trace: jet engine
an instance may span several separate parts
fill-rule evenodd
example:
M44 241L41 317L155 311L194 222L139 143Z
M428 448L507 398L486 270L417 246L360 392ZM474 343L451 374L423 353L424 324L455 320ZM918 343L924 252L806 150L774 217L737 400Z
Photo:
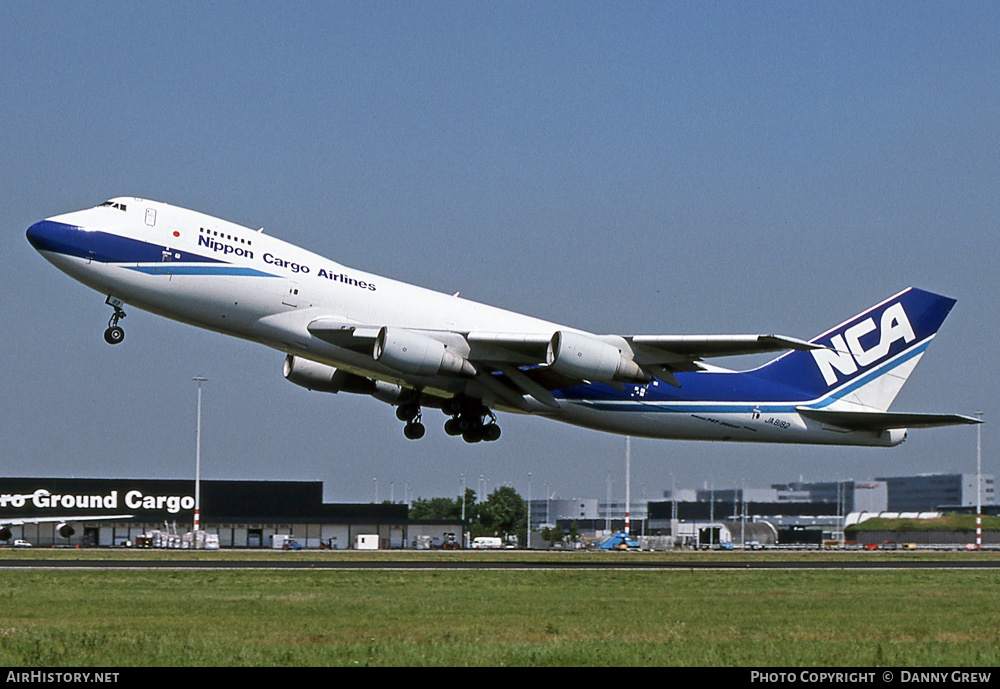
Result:
M472 376L476 375L476 370L468 360L447 347L444 343L416 332L400 328L382 327L377 336L373 352L375 360L393 369L406 373L423 376L432 376L440 373Z
M76 533L75 528L70 524L65 522L61 522L56 526L56 530L59 535L64 538L69 538Z
M297 385L315 391L334 393L341 392L357 394L367 394L387 403L394 404L402 394L402 388L394 384L371 379L344 371L324 364L292 355L287 355L284 363L283 372L285 379Z
M570 331L556 331L548 345L546 355L546 363L554 370L565 375L583 380L607 382L616 381L639 382L649 382L651 378L635 362L616 347L591 336Z
M9 528L5 527L0 527L0 541L5 541L9 540L12 536L12 532Z
M364 394L371 394L374 390L374 381L366 378L345 372L324 364L288 354L285 359L283 374L288 381L311 390L331 393L344 392Z

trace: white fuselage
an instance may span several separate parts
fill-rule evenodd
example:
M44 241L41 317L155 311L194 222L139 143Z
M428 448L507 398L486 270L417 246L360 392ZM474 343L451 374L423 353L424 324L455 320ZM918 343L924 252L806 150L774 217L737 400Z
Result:
M310 333L309 325L320 319L366 329L387 327L431 333L440 340L467 346L462 334L485 333L546 340L558 332L583 332L565 326L444 294L344 266L329 259L260 232L193 211L143 199L117 198L99 207L53 217L30 228L27 237L51 263L89 287L131 305L168 318L248 340L355 375L446 398L467 394L503 410L537 413L582 426L631 435L682 439L882 445L898 444L906 433L844 431L797 414L796 405L815 403L818 398L796 393L785 399L772 393L774 389L795 391L788 385L766 387L769 395L763 401L751 395L767 381L747 378L746 373L719 370L679 373L680 387L657 380L641 384L582 385L554 391L555 397L526 394L518 405L497 397L468 377L449 375L414 375L376 362L370 349L339 346Z

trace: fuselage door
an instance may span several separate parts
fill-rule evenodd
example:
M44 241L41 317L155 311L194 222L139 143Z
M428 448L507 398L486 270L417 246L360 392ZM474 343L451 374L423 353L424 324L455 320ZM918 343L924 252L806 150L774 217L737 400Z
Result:
M152 208L147 208L145 212L145 224L150 227L155 226L156 218L156 210Z
M297 308L299 304L299 285L297 282L289 280L287 283L287 289L282 297L282 304L290 307Z

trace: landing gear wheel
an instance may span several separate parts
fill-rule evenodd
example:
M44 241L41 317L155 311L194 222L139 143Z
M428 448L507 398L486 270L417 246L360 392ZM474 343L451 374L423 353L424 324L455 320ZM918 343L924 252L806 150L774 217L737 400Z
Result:
M119 326L110 326L104 333L104 338L107 343L113 345L117 344L123 341L125 334L124 330Z
M416 404L406 403L397 407L396 411L396 415L399 420L409 422L417 418L420 412L420 408Z
M404 436L409 439L414 440L422 438L425 433L425 428L423 424L417 421L408 422L404 427Z
M474 426L463 432L462 435L463 440L468 443L476 443L481 441L484 439L483 434L483 427L481 426Z
M452 436L457 436L462 434L462 430L458 418L452 418L445 422L444 429L447 435Z
M108 322L108 327L104 334L104 338L107 343L113 345L117 344L123 341L125 336L124 330L117 323L127 315L121 307L123 303L121 300L109 295L106 300L106 304L112 307L114 311Z

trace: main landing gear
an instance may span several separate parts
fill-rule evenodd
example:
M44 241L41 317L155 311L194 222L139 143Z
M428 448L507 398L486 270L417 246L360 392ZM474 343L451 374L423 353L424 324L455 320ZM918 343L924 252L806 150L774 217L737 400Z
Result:
M501 432L495 414L478 400L462 397L457 397L446 401L442 405L442 411L452 417L444 425L445 433L451 436L461 436L468 444L484 441L490 442L499 439ZM406 422L404 433L406 438L415 440L424 437L425 427L422 422L421 408L418 399L399 404L396 410L397 419Z
M122 301L109 295L105 302L115 310L109 321L108 327L104 333L104 338L107 343L113 345L117 344L123 341L125 334L124 329L117 325L120 320L126 317L125 311L121 308L124 304Z
M461 435L467 443L475 443L483 441L491 442L499 439L501 432L494 413L483 405L479 405L482 411L464 412L455 415L445 423L444 429L447 434L453 436Z
M409 402L397 406L396 415L399 420L407 422L404 428L404 436L409 439L414 440L422 438L425 433L425 426L421 423L422 415L420 407L416 402Z

